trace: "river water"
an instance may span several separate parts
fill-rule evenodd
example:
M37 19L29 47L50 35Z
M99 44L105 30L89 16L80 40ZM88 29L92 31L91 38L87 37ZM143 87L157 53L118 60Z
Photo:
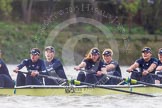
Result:
M135 108L160 108L162 105L162 101L161 103L162 97L162 96L153 97L149 97L134 95L108 95L106 96L48 96L44 97L32 96L0 96L0 107L3 108L68 108L66 107L73 108L117 108L130 108L128 107ZM73 70L73 67L69 66L65 68L68 78L76 78L77 74L77 72ZM7 67L8 66L10 73L14 80L16 78L16 74L12 72L16 65L9 65L8 63ZM127 67L121 67L122 73L124 77L130 76L129 75L129 74L125 72L125 71ZM24 71L26 70L24 69L23 69Z

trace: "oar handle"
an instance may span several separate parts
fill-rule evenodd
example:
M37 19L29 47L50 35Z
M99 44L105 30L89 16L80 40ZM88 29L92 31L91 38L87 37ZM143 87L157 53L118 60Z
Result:
M46 78L51 79L55 81L59 84L64 82L71 83L73 81L65 79L58 77L51 76L40 74L37 75L37 76ZM31 74L31 72L30 72L16 71L19 72L20 72L24 74ZM75 82L77 81L73 82L77 85L79 85L79 82Z
M161 77L162 79L162 75L155 74L151 73L148 73L149 75ZM139 71L135 70L134 70L130 72L139 73ZM160 72L162 71L157 71Z
M20 71L16 71L24 74L31 74L31 72ZM51 76L40 74L38 74L38 76L43 77L49 77Z
M25 74L31 74L31 72L19 71L15 71L17 74L19 72Z
M80 71L87 72L85 73L91 74L95 74L97 73L93 70L80 69Z

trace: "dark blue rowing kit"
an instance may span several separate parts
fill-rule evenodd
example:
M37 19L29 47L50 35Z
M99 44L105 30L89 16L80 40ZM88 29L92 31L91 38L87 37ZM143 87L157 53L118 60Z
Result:
M44 61L40 59L38 59L35 63L34 61L33 63L31 59L25 59L17 66L20 70L21 69L25 66L26 67L28 72L34 71L38 71L40 73L38 74L43 74L47 75L46 69L44 63ZM18 86L29 85L41 85L43 84L43 80L42 77L36 76L34 77L30 75L30 73L25 76L23 73L19 72L18 71L17 80L16 79L17 83L16 85Z
M3 87L10 88L14 87L14 82L11 77L9 73L8 69L6 65L3 61L4 60L0 59L0 66L1 64L0 69L0 87Z
M110 70L107 71L107 74L110 75L120 77L122 77L121 70L119 65L117 61L112 60L110 63L106 63L103 61L102 67L106 67L108 65L112 64L116 67L114 69ZM115 78L109 77L109 80L104 84L109 85L115 85L121 82L121 81Z
M46 61L47 60L44 61L45 63L46 68L49 75L55 77L66 79L67 79L67 78L64 71L63 66L60 60L55 58L50 62ZM56 81L57 80L47 79L46 81L46 85L57 85L60 83Z
M143 58L141 58L136 60L136 61L139 65L139 72L138 73L136 72L132 72L131 77L132 79L136 79L136 80L145 82L149 83L153 83L154 85L155 81L155 78L157 77L150 75L152 74L148 74L144 76L143 74L142 76L142 73L143 71L148 69L151 65L151 64L155 64L158 65L158 59L152 57L147 63ZM155 74L156 67L151 73Z
M78 80L82 82L85 82L95 84L98 80L98 76L96 76L96 72L99 70L100 70L102 63L101 61L94 62L94 61L90 59L86 59L82 61L86 63L85 71L86 70L87 71L85 75L84 72L81 71L81 73L80 71L77 77L77 81Z

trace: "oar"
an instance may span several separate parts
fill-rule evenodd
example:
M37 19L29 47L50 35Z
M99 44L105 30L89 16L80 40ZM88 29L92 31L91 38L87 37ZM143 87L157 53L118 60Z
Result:
M81 69L79 70L87 73L90 74L96 74L95 70L91 70Z
M160 86L153 84L140 81L138 81L134 79L127 78L123 78L111 75L106 75L109 77L116 78L114 79L124 80L125 82L129 82L133 84L143 84L149 86L156 87L157 88L161 88L162 90L162 86Z
M119 89L114 88L110 87L102 86L88 83L84 82L82 82L74 80L75 83L73 83L79 85L77 84L81 85L79 84L85 85L92 86L100 88L107 89L115 91L127 93L139 95L143 96L152 97L156 97L156 96L148 94L141 93L137 92L130 91Z
M147 74L154 76L162 77L162 75L161 75L150 73ZM134 70L130 72L138 73L138 71L136 70ZM159 72L161 72L160 70Z
M156 96L148 94L141 93L130 91L119 89L114 88L110 87L102 86L94 84L83 82L81 82L76 80L73 80L69 81L69 82L75 85L88 85L89 86L101 88L111 90L121 92L133 94L144 96L152 97L156 97Z
M58 83L62 82L61 83L68 81L68 80L57 77L50 76L48 75L38 74L38 76L46 78L51 79L56 81L57 79ZM29 72L17 71L22 73L25 74L31 74L31 72Z

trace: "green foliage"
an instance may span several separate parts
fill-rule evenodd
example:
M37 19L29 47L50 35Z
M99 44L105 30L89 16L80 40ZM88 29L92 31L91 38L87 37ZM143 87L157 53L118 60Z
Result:
M2 11L5 16L9 16L12 10L12 5L11 7L12 0L0 0L0 10Z
M139 5L141 1L142 0L122 0L122 5L126 10L127 12L133 14L131 15L135 15L138 10L140 5Z
M142 7L141 8L141 14L142 12L141 16L143 24L144 26L145 24L145 29L147 29L147 31L151 34L157 33L158 34L160 33L159 30L161 27L162 26L160 22L162 21L161 18L162 20L161 16L161 12L162 8L161 9L162 0L155 0L151 3L147 3L149 2L146 0L142 0L141 3Z
M29 58L29 50L34 47L38 47L42 52L45 46L45 42L48 37L48 34L51 32L49 26L48 29L41 33L40 26L40 24L26 24L18 22L14 23L0 22L0 48L3 52L3 59L8 63L20 63L21 60L25 58ZM155 46L153 43L154 37L153 35L148 36L142 28L143 27L135 26L132 29L132 33L130 36L131 40L128 40L128 55L126 52L127 49L124 46L124 40L122 39L126 39L128 31L128 26L124 25L113 26L109 24L106 24L108 25L104 25L112 32L114 39L118 42L119 50L121 49L120 54L120 63L125 64L127 64L135 60L134 59L134 58L138 58L139 54L138 52L134 55L132 51L139 49L146 45L154 45L153 48L158 48L161 43L162 39L158 36ZM98 42L101 50L107 47L109 47L107 40L103 34L98 31L95 27L87 24L83 24L85 25L76 25L73 27L68 27L60 32L57 37L53 42L53 46L54 46L57 52L57 57L61 58L62 48L68 39L73 38L73 36L77 36L81 33L85 33L93 35L98 37L99 38ZM89 40L85 38L85 39L79 41L75 48L79 53L80 54L84 55L84 54L88 49L89 48L93 46L93 43ZM54 25L51 25L51 31L54 27ZM76 35L72 33L76 32ZM132 59L132 55L134 56ZM43 54L40 55L43 56ZM145 38L145 43L144 41Z
M28 57L29 51L32 47L36 47L35 40L32 39L35 34L35 30L36 32L39 25L33 24L28 25L21 23L12 23L0 22L0 49L4 52L3 57L4 58L6 62L12 63L21 62L18 60L22 60L20 58Z

